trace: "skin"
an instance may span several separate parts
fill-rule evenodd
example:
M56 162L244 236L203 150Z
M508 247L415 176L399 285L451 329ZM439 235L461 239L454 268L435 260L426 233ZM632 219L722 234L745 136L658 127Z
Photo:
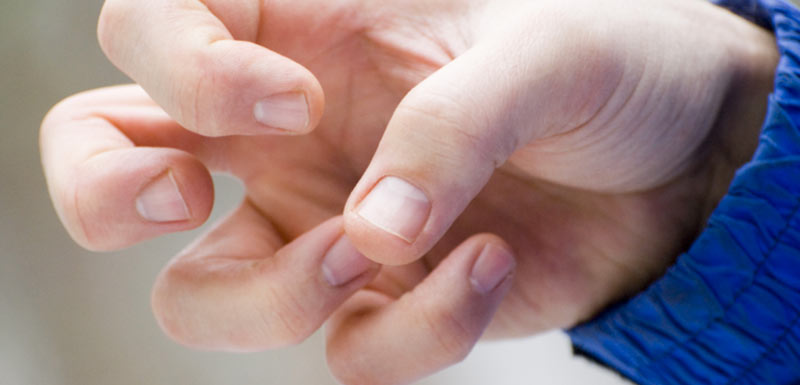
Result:
M175 2L117 0L106 3L99 27L100 43L112 61L141 85L101 89L71 97L53 109L42 125L42 158L56 210L77 242L94 250L114 250L166 233L194 228L206 220L213 198L209 171L230 173L245 182L246 198L238 210L174 259L158 279L153 296L154 311L166 333L183 344L206 349L255 351L298 343L328 320L328 360L334 374L345 383L405 383L462 360L480 336L515 337L574 325L657 278L699 232L736 170L753 152L777 56L770 34L727 12L701 1L534 1L315 1ZM385 175L399 176L421 188L432 201L432 214L420 236L409 242L370 226L355 212L361 198ZM187 221L148 223L134 210L137 191L168 170L174 178L192 216ZM302 92L309 104L309 124L289 131L257 124L252 115L253 100L280 92ZM371 261L368 270L341 286L327 285L319 270L324 252L342 233ZM487 244L495 261L514 255L513 273L488 293L479 293L469 282L470 267Z

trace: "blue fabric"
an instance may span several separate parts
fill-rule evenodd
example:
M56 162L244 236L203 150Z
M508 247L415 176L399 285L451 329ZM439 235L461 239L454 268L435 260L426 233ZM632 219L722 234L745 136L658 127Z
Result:
M758 149L752 160L738 171L727 194L712 215L705 230L692 246L662 278L638 296L603 313L599 317L568 332L577 350L613 368L634 381L645 384L800 384L800 130L800 11L785 0L723 1L717 3L775 32L781 56Z

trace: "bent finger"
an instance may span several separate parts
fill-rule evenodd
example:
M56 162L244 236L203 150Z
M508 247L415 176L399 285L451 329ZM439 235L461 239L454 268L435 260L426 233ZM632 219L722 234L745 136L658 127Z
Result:
M256 39L261 8L258 1L241 2L233 7L225 7L238 24L229 28L202 1L194 0L177 2L164 0L133 1L129 0L108 0L102 9L98 30L101 47L112 62L145 89L153 99L184 127L206 136L273 134L297 134L309 132L321 118L324 102L322 89L315 77L301 65L268 49L247 41Z
M195 348L236 351L256 351L297 344L312 334L336 308L356 291L372 280L379 266L362 256L343 234L341 217L329 220L284 246L271 223L247 201L239 210L173 260L160 275L153 291L153 309L164 331L176 341Z
M460 245L418 286L395 301L374 291L361 291L336 313L329 327L327 351L330 369L344 384L398 384L407 383L442 369L465 358L482 334L511 284L510 277L516 264L507 244L495 236L478 234Z
M145 98L137 97L131 87L117 87L80 94L66 100L52 109L42 124L40 140L42 160L50 194L57 212L69 233L82 246L94 250L111 250L121 248L163 234L191 229L200 225L208 218L213 202L213 187L209 172L201 162L186 151L174 148L140 147L130 138L135 137L153 145L165 145L173 143L188 149L199 144L200 137L184 130ZM97 105L98 94L111 99ZM160 134L150 135L143 132L150 130ZM114 118L125 116L118 122Z

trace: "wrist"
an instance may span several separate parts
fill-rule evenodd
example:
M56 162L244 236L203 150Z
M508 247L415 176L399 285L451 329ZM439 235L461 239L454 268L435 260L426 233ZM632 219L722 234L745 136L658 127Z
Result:
M800 161L797 157L800 147L798 103L800 99L800 64L796 37L800 29L800 12L785 1L761 0L773 15L778 43L783 53L756 154L750 162L738 171L729 191L712 215L708 226L687 253L683 254L665 276L638 296L606 312L598 318L570 331L573 341L581 351L614 368L635 381L654 384L681 383L735 383L739 384L796 383L800 380L800 356L796 347L800 345L800 286L795 273L800 267L799 227Z
M737 170L750 160L755 152L767 110L769 93L773 90L775 70L780 56L772 33L737 15L729 13L725 31L721 31L728 58L726 63L729 69L730 77L725 95L720 106L711 132L706 142L721 146L724 151L716 151L708 155L705 171L701 177L707 181L705 200L699 225L700 230L704 226L715 207L726 193Z

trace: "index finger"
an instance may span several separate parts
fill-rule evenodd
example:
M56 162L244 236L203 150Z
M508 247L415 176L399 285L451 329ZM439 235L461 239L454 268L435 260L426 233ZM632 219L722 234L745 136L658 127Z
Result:
M258 33L261 14L260 0L250 0L228 4L217 10L225 19L214 13L214 5L196 0L173 1L163 0L107 0L101 13L98 29L98 36L102 49L114 64L143 87L152 98L172 117L186 128L206 136L273 134L299 134L308 132L319 122L324 106L324 97L320 84L310 72L299 64L266 48L253 43ZM236 28L227 26L223 21L236 24Z
M164 234L191 229L201 225L209 215L213 200L212 180L207 168L194 154L207 147L208 139L184 130L155 105L140 88L133 86L120 86L81 93L62 101L49 112L42 123L40 141L42 161L49 191L57 213L71 236L81 245L91 250L115 250Z

